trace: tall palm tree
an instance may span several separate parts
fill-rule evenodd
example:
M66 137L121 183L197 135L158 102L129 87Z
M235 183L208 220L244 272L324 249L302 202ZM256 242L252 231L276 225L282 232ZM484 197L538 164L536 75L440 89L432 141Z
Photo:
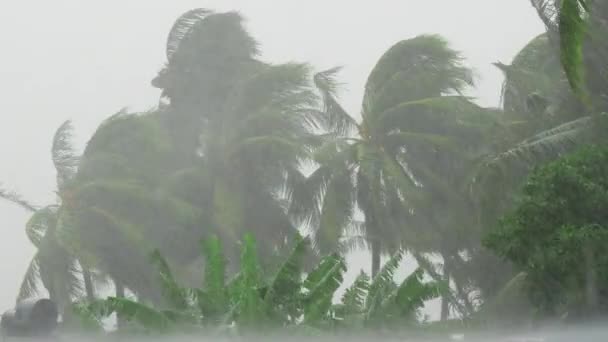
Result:
M604 141L608 118L605 113L608 109L608 87L608 69L603 62L608 55L608 44L602 39L608 32L605 22L608 17L608 6L605 2L572 0L531 0L547 28L547 32L527 45L509 67L501 66L506 75L505 90L518 93L519 98L531 102L540 94L546 104L537 112L532 111L533 120L528 120L527 129L519 129L526 135L515 135L520 139L509 144L489 158L483 179L477 179L478 184L489 184L492 192L497 192L492 186L505 184L507 189L516 189L533 167L557 158L585 144ZM505 110L509 111L509 98L506 94L504 100ZM522 114L522 108L514 108L520 112L518 119ZM558 60L560 65L559 70L556 66ZM536 120L536 124L529 123Z
M438 185L440 181L429 167L415 159L422 154L427 160L434 159L432 151L441 146L449 149L450 139L445 134L454 125L464 118L468 122L483 119L480 109L462 95L462 91L473 83L471 71L462 65L462 56L449 48L444 40L437 36L420 36L396 44L383 55L369 77L366 85L360 123L348 115L338 103L335 96L337 85L334 77L337 68L317 75L316 82L325 99L325 129L330 132L324 145L316 150L315 159L319 166L296 194L292 210L317 227L316 242L321 249L328 250L340 245L341 239L351 230L359 231L365 238L350 241L368 244L372 255L372 275L379 270L381 253L399 248L404 240L404 228L413 211L412 200L421 188ZM356 207L363 212L364 222L353 224Z
M551 48L558 56L564 72L564 79L568 81L574 94L576 94L575 104L569 103L565 109L573 111L568 122L559 122L554 126L536 133L508 149L494 160L508 165L511 169L523 168L522 173L527 173L530 167L558 157L584 144L595 141L600 141L604 134L607 120L604 114L608 109L608 93L606 92L608 79L608 69L604 62L608 55L608 45L603 38L608 32L608 27L604 24L608 18L608 5L601 1L571 0L531 0L547 28L547 37L552 44Z
M144 297L156 300L161 296L153 281L153 269L149 262L148 254L155 248L162 248L163 252L174 251L173 256L179 255L183 251L171 244L194 226L199 211L191 205L170 195L159 186L162 179L168 176L171 169L171 145L167 135L158 124L154 113L139 115L120 112L102 123L86 146L68 198L63 204L63 224L60 231L71 251L112 278L119 293L124 286ZM185 241L193 236L187 234Z
M26 234L37 250L25 274L18 296L18 301L38 294L38 285L42 283L48 292L51 300L59 304L62 310L70 303L72 299L81 295L84 290L89 301L94 298L93 277L86 264L79 260L78 256L69 252L66 248L59 231L62 222L60 218L62 211L62 204L69 195L70 189L78 163L78 158L70 141L72 134L72 126L70 121L66 121L59 127L55 133L51 150L52 159L57 173L57 187L58 203L42 207L31 204L16 194L6 191L0 191L0 197L17 204L33 214L26 224ZM81 286L84 281L84 289Z
M511 128L499 135L503 140L496 152L489 155L479 174L474 177L475 200L479 205L480 225L485 228L493 228L497 221L512 205L512 198L533 168L571 152L586 144L605 142L608 119L606 115L606 95L608 72L604 62L608 53L608 46L602 38L608 32L605 23L608 16L608 5L604 1L559 0L530 0L546 28L546 32L533 40L518 54L511 65L498 64L506 77L503 95L504 115ZM495 293L516 274L506 265L479 248L469 265L486 297ZM493 272L492 278L487 276L489 270Z
M214 233L235 244L245 229L258 235L266 260L297 231L287 214L281 193L290 188L301 162L306 156L310 128L314 125L318 98L313 90L309 66L302 64L269 65L256 60L257 45L244 29L237 13L216 14L204 9L197 9L186 13L177 20L169 35L167 46L168 63L152 83L163 90L163 100L157 110L140 114L119 113L102 124L87 145L77 176L77 183L69 209L75 246L82 246L92 263L141 297L160 300L159 289L152 284L153 271L147 261L147 253L158 247L170 262L184 266L197 260L200 239ZM238 248L230 248L231 267L237 259Z
M177 173L187 178L176 182L184 190L190 188L190 194L182 193L187 198L193 198L192 189L205 189L196 201L208 217L207 223L225 239L236 241L244 229L253 231L265 247L261 250L269 252L284 244L297 230L287 215L281 194L292 187L292 183L302 178L299 170L302 162L307 158L307 148L311 141L311 130L315 128L318 98L312 86L311 71L308 65L295 63L272 65L257 60L258 45L242 26L242 18L236 13L216 13L203 9L196 9L186 13L175 22L167 44L167 65L152 83L162 89L169 102L162 113L163 123L172 136L181 137L175 140L179 147L192 156L191 169L187 161Z

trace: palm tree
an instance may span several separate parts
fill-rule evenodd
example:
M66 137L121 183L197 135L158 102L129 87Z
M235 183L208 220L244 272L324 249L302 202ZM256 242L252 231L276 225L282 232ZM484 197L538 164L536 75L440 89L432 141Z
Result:
M315 127L318 99L312 87L311 73L309 65L295 63L272 65L257 60L258 44L243 28L240 15L233 13L216 13L203 9L196 9L186 13L177 20L169 36L167 47L167 65L153 82L169 101L161 113L163 125L174 139L177 148L189 154L174 175L174 185L180 187L183 197L193 199L206 215L208 225L227 241L237 241L245 229L253 231L265 246L262 250L269 253L285 243L297 231L286 212L282 193L289 190L301 177L300 166L307 157L307 148L312 141L310 132Z
M423 156L428 161L435 158L434 153L440 147L448 149L452 137L445 135L456 125L464 126L460 121L474 122L485 119L481 110L462 94L463 90L473 83L471 71L461 64L462 60L458 53L448 48L447 43L439 36L421 36L395 44L383 55L368 78L360 122L348 115L338 103L335 97L337 83L334 78L337 68L317 75L316 82L325 99L326 130L330 132L324 145L317 150L315 159L319 166L296 195L296 201L292 210L317 227L316 242L321 249L335 248L343 237L353 230L362 233L365 239L350 240L371 246L373 275L379 270L381 254L399 248L404 240L404 228L414 209L412 200L422 189L443 186L431 167L415 159ZM356 207L360 208L364 216L364 223L353 224ZM467 132L463 127L458 134Z
M504 106L507 113L515 120L523 120L526 124L515 127L520 132L503 149L489 158L483 176L475 181L480 184L489 184L492 192L497 190L494 186L504 184L506 189L516 189L533 167L555 159L585 144L603 142L608 118L605 113L608 108L607 95L608 69L603 61L608 54L608 45L601 39L608 31L604 23L608 15L608 6L604 2L539 0L531 0L547 28L547 32L529 43L515 59L511 66L500 65L506 75ZM529 103L540 98L546 103L537 111L511 105L525 99ZM513 114L513 110L520 112Z
M608 13L608 5L602 1L560 0L530 0L546 27L546 32L533 40L518 54L511 65L497 64L504 71L506 78L503 95L504 116L511 129L497 136L503 137L497 152L490 154L483 166L480 174L474 177L474 183L479 191L473 193L480 215L480 225L484 228L493 228L497 221L512 205L512 198L533 168L571 152L586 144L604 142L608 119L606 115L606 84L608 72L604 62L608 53L608 47L602 38L607 33L605 23ZM517 275L510 268L478 248L469 267L478 270L475 277L486 297L495 293L512 277ZM489 270L502 277L486 277ZM541 102L542 106L533 106Z
M298 231L287 215L282 193L290 188L302 160L306 158L307 147L318 98L311 85L310 68L303 64L269 65L256 60L257 45L243 28L240 16L234 13L215 14L198 8L178 18L167 43L167 66L152 83L161 88L167 103L162 103L159 109L140 114L121 112L105 121L87 144L78 174L70 208L74 245L83 246L93 263L121 284L143 298L160 300L160 289L152 283L153 270L148 263L147 253L158 247L172 264L189 265L198 259L198 240L214 233L235 244L246 229L260 237L265 262ZM231 268L238 260L238 248L230 246Z
M69 196L71 184L75 174L78 162L78 158L71 144L72 126L70 121L66 121L59 127L55 133L51 150L52 159L57 173L57 187L58 203L42 207L30 204L15 193L0 190L0 197L17 204L33 214L26 224L26 234L37 250L25 274L18 296L18 301L38 294L38 285L42 283L48 292L51 300L55 301L63 309L71 302L72 298L80 296L83 291L82 282L84 282L86 296L89 301L95 297L94 292L92 275L86 264L75 255L68 251L60 233L61 217L63 211L62 204ZM79 274L82 273L82 281Z
M154 113L141 115L120 112L102 123L86 146L68 198L63 204L64 211L61 231L70 250L114 280L118 294L126 288L145 298L158 299L160 290L152 282L153 269L149 262L148 253L155 248L174 251L173 256L179 260L178 255L187 254L187 244L181 250L172 244L183 235L186 241L193 236L185 234L194 227L199 213L195 207L170 195L160 185L163 178L168 176L170 169L171 144L167 135L158 124Z
M586 143L600 141L605 134L606 115L602 114L608 109L608 97L606 83L608 79L608 70L604 62L608 54L608 46L603 39L598 39L608 34L608 29L604 23L608 17L608 4L598 1L591 2L583 0L531 0L547 28L547 38L552 45L550 48L557 54L564 72L564 80L568 81L576 97L564 109L572 111L569 122L558 122L555 126L547 128L527 138L494 159L504 164L511 162L510 169L524 168L519 174L527 174L529 167L554 159ZM562 102L559 107L564 107Z

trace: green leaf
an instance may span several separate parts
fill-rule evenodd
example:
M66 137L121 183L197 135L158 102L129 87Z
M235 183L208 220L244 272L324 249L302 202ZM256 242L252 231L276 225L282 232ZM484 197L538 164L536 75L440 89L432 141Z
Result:
M377 314L381 312L384 299L390 294L395 287L394 279L394 275L402 260L404 252L403 250L399 250L387 261L378 273L373 279L370 285L365 309L367 320L373 320Z
M318 266L310 272L303 284L304 296L303 300L304 304L304 321L308 324L316 325L321 323L329 318L332 301L334 294L342 284L344 275L346 271L346 263L342 257L337 254L332 254L322 259Z
M324 107L323 112L323 127L329 132L333 132L341 136L348 136L358 130L359 126L355 119L353 119L339 103L337 97L338 89L340 85L337 81L335 75L339 72L341 68L337 67L317 73L314 77L314 84L321 93Z
M167 262L161 254L159 250L155 250L151 255L150 258L152 262L156 267L159 274L159 279L161 284L164 297L173 308L180 310L185 310L189 308L190 299L186 290L180 287L176 280L174 279Z
M269 285L268 289L265 296L266 305L274 310L281 309L285 310L286 314L293 316L297 315L297 296L300 291L303 263L306 253L310 252L310 239L296 235L295 244L291 252L277 271Z
M402 316L414 318L417 310L423 307L425 302L439 297L445 285L433 282L427 283L423 283L424 270L421 268L417 268L413 273L406 277L397 290L395 298L395 302L399 309Z
M252 327L265 321L266 315L266 308L264 304L263 297L260 293L259 289L261 284L261 270L258 262L257 249L255 240L251 234L245 234L243 241L241 259L241 267L239 283L239 292L237 306L237 322L245 327Z
M221 242L217 236L212 236L204 241L202 249L206 259L204 277L204 284L206 303L201 307L204 315L215 317L216 315L224 313L227 309L227 294L225 282L225 266L226 262L222 250Z
M96 316L103 318L110 316L113 312L125 318L128 321L134 321L146 329L158 333L168 333L171 327L171 320L163 313L153 308L137 302L125 298L109 297L107 299L94 302L88 306L88 310Z
M33 245L39 247L43 238L48 231L53 231L57 224L58 206L54 205L51 205L38 210L30 217L26 224L26 234Z
M363 271L357 276L354 282L345 292L342 298L343 309L343 316L354 315L359 314L363 312L366 300L370 285L370 277Z
M584 19L585 11L589 9L584 0L563 0L561 6L559 13L559 25L561 56L561 60L564 70L572 88L585 104L589 104L589 100L588 93L586 89L583 60L583 42L587 31L585 17Z

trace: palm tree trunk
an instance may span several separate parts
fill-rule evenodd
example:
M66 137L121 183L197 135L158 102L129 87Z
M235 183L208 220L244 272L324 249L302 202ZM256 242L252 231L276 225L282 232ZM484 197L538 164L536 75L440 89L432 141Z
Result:
M93 283L91 273L89 270L83 267L83 279L85 287L86 295L87 300L90 302L94 301L95 297L95 295Z
M380 251L381 249L381 245L380 241L376 238L374 238L371 242L371 255L372 259L371 272L371 276L373 277L379 272L380 268L380 259L381 255Z
M451 266L450 258L447 253L441 253L444 262L443 271L443 279L449 287L450 282ZM447 294L442 294L441 306L440 321L446 321L449 317L449 299Z
M119 281L115 279L114 281L115 285L115 290L117 299L118 298L125 298L125 288L123 284ZM117 322L117 328L120 329L124 327L126 322L125 318L119 313L117 312L116 318Z

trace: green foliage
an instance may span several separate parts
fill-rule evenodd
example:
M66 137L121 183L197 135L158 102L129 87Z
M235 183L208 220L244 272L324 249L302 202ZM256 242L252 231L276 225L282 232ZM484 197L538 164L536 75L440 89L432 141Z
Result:
M346 269L345 259L337 254L328 255L306 275L302 269L304 254L311 252L309 238L297 237L294 241L292 250L270 280L264 281L257 260L256 242L250 234L243 237L241 267L236 277L224 286L222 249L218 239L214 237L205 240L203 249L206 259L204 287L187 291L176 283L164 258L156 250L152 255L169 309L159 309L141 302L129 299L112 297L87 304L80 303L73 305L72 310L86 330L99 330L101 320L115 313L147 332L154 333L166 333L182 329L195 329L202 324L207 329L219 332L234 322L240 332L253 332L275 327L281 327L299 334L318 335L323 331L339 331L344 328L371 326L391 316L394 323L413 324L417 322L416 314L426 300L435 298L439 293L439 286L435 283L422 283L423 270L417 270L400 285L395 284L392 278L403 254L397 253L384 267L372 284L374 290L372 298L368 294L369 276L362 272L352 286L346 291L340 304L333 304L336 291L341 287ZM373 314L369 314L373 305Z
M438 35L424 35L397 42L381 56L366 81L360 122L349 115L339 102L338 67L312 75L312 67L304 63L267 64L258 59L259 47L243 26L239 13L219 13L197 8L179 16L169 33L166 48L167 63L152 83L163 91L159 108L138 115L122 111L103 122L88 143L81 159L70 143L72 132L70 120L62 124L53 136L52 157L57 173L58 203L40 208L12 192L0 189L0 196L34 213L26 226L26 234L38 250L24 277L20 298L35 295L39 280L63 307L82 296L80 270L88 299L94 298L90 272L105 274L134 293L138 301L114 297L73 308L93 328L100 317L115 313L151 331L166 332L178 325L213 327L232 324L246 330L277 325L315 336L321 331L351 327L383 328L415 322L424 301L440 296L464 314L475 311L469 295L480 288L478 265L489 260L479 245L481 228L492 225L532 167L554 159L586 143L601 141L606 132L606 111L605 25L608 8L602 1L566 0L532 0L548 31L531 41L509 65L495 63L505 73L504 110L481 108L463 94L475 82L462 56ZM527 199L489 240L488 244L527 272L526 289L544 311L557 311L582 305L581 287L593 277L600 285L606 276L601 272L581 273L575 262L585 259L587 271L603 265L603 256L580 252L605 239L603 217L596 213L603 204L603 184L595 184L595 164L560 165L570 173L538 171L524 192ZM372 251L372 279L362 272L337 305L334 298L346 271L345 259L338 253L366 247ZM393 278L406 249L414 254L421 266L399 285ZM180 286L179 274L203 279L201 289ZM444 258L441 273L425 257L435 252ZM296 227L303 225L314 230L312 239L299 237ZM310 267L311 249L325 256L316 266ZM204 258L205 268L192 273L193 264ZM559 191L542 182L546 177L562 187ZM306 178L302 170L311 163L316 169ZM473 177L481 164L490 175ZM380 270L381 255L394 255ZM422 268L436 281L424 283ZM274 257L279 261L276 270L267 266ZM471 177L482 190L469 188ZM151 246L159 247L151 256L146 255ZM201 257L197 241L204 237ZM360 208L364 222L354 217ZM568 188L568 197L557 196ZM169 264L179 267L173 275ZM588 107L584 109L572 92ZM551 193L543 198L537 191Z
M608 205L608 184L606 180L608 169L608 150L604 147L588 147L570 156L564 157L536 170L530 177L523 188L523 194L514 211L501 220L500 228L488 235L486 245L527 273L528 277L527 292L533 304L543 313L556 314L568 311L572 314L596 309L603 302L602 297L607 285L605 271L608 260L602 251L608 237L605 209ZM596 293L597 298L587 302L593 294L587 292L589 285Z
M582 98L583 102L588 103L588 94L586 89L583 62L583 42L585 38L586 30L586 26L584 16L586 11L590 10L585 0L563 0L561 4L561 9L559 12L559 26L561 49L561 61L569 81L574 91Z

